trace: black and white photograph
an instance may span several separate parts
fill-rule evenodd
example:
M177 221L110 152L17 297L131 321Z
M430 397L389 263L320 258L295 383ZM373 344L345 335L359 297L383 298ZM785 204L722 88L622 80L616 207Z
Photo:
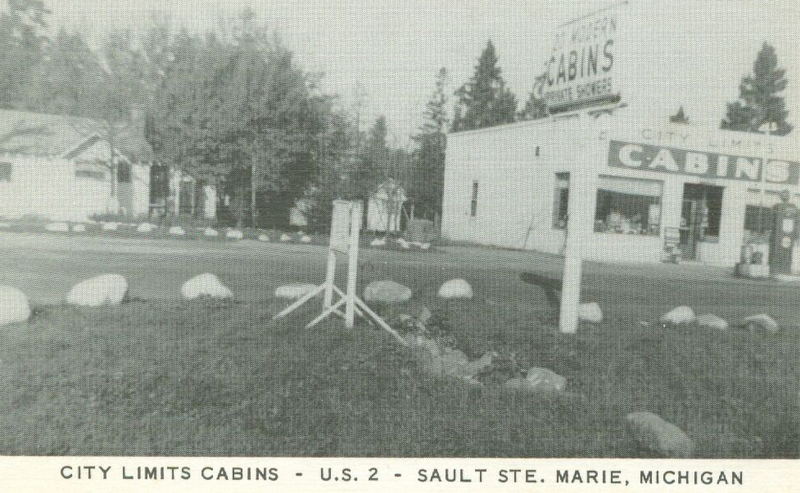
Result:
M663 470L630 477L631 485L742 485L742 472L724 467L732 459L800 459L800 93L800 4L791 0L569 0L426 1L420 0L0 0L0 457L600 459L720 459L703 474ZM213 479L277 480L296 476L294 471L265 467L240 471L212 470ZM543 475L545 485L593 483L591 470ZM448 480L450 472L419 468L406 487ZM82 463L65 461L55 474L65 481L83 478ZM174 468L171 480L205 475L206 471ZM357 473L332 471L340 486Z

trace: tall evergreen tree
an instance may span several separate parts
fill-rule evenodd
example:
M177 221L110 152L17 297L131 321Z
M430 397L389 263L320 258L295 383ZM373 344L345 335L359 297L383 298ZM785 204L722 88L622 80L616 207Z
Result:
M387 140L388 136L388 125L384 115L380 115L369 129L354 176L351 176L352 194L362 200L368 200L369 196L382 181L388 177L390 162L390 151Z
M494 45L490 40L481 55L476 66L474 75L455 92L458 100L453 126L454 131L477 129L515 121L517 103L516 98L506 86L499 67Z
M744 77L739 87L739 100L728 104L726 117L721 121L721 128L725 129L750 132L758 132L760 127L765 123L775 124L777 128L774 133L778 135L785 135L792 131L793 126L786 121L788 115L783 96L779 94L786 88L785 70L778 67L778 60L774 47L765 42L758 54L753 66L753 73Z
M6 0L6 10L0 16L0 107L9 108L24 108L24 95L35 78L35 69L43 60L47 43L45 31L47 27L46 19L50 12L45 6L43 0Z
M448 80L448 74L446 68L441 68L436 77L435 90L426 105L424 116L424 121L417 134L411 138L416 142L417 147L413 154L413 173L410 190L420 215L432 218L437 214L441 214L441 207L443 188L447 125L448 125L446 88Z

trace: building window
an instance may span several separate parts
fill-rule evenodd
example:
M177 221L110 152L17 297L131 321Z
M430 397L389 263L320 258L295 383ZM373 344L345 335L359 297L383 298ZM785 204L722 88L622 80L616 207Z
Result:
M130 163L124 162L119 162L117 165L117 179L119 183L131 183L131 167Z
M471 217L476 217L477 210L478 188L478 181L473 181L470 212Z
M11 182L13 166L11 163L4 162L0 162L0 182Z
M75 176L79 178L89 178L99 180L105 180L105 172L101 171L84 169L79 169L75 171Z
M569 173L556 173L556 180L554 194L553 217L553 228L565 229L567 225L568 215L569 183Z
M600 176L598 185L595 218L595 232L648 235L658 235L660 232L662 181L624 178L620 177Z

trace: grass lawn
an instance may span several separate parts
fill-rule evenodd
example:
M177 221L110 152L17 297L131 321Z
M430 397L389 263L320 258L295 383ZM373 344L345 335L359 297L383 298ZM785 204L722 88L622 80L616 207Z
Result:
M450 320L460 347L473 358L489 349L512 350L529 365L547 367L566 377L568 395L549 397L506 393L495 387L478 388L421 373L410 354L383 332L363 324L348 332L338 320L323 323L309 331L300 327L318 311L317 302L276 323L270 319L285 304L273 299L243 302L184 302L176 300L134 300L117 307L82 309L57 305L39 306L30 322L3 327L0 361L0 454L47 455L415 456L578 457L644 456L622 430L626 412L649 410L680 426L694 441L698 457L798 457L800 425L798 394L800 344L794 328L773 336L734 329L725 333L691 327L671 329L647 328L612 317L598 326L583 326L576 336L560 335L555 328L554 311L533 307L523 292L502 292L499 279L480 281L498 286L492 298L478 294L474 300L444 302L428 296L423 301ZM448 273L428 269L429 277L404 267L395 277L421 292L430 292Z

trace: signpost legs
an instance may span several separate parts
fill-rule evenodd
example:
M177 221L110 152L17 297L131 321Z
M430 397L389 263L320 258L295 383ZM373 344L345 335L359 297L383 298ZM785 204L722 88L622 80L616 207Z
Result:
M348 254L348 270L345 313L345 323L348 328L353 328L354 324L356 291L357 287L358 257L359 245L359 231L362 219L362 210L360 202L354 202L351 212L350 244Z
M328 254L325 281L314 289L274 316L273 320L286 316L319 294L323 292L323 311L305 326L311 328L331 314L335 314L343 317L348 328L354 328L355 315L374 320L379 326L388 332L403 345L409 344L379 316L366 305L356 294L358 265L359 237L363 211L360 202L335 201L331 238L331 244ZM348 275L346 292L342 292L335 284L336 251L348 254ZM339 299L333 304L333 294L339 295ZM338 309L345 304L344 314Z
M331 306L333 293L335 273L336 263L336 256L335 251L329 250L328 255L326 271L326 275L324 295L323 308L326 309Z

